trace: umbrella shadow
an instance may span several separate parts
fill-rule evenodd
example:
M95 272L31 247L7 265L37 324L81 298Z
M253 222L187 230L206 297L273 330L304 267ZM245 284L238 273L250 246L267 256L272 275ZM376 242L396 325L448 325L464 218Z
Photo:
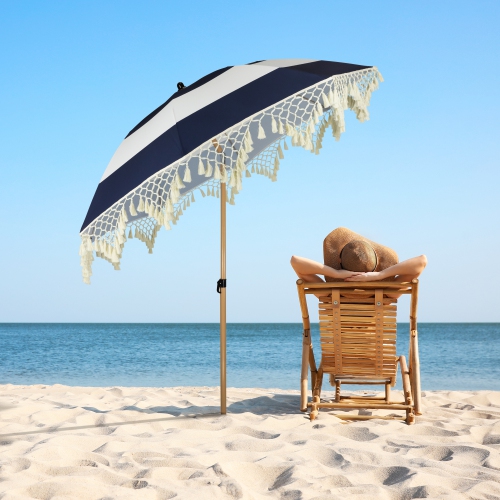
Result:
M295 395L284 395L281 394L272 396L262 396L243 400L232 403L227 406L227 414L236 414L251 413L257 415L262 415L266 414L278 416L283 415L295 414L299 411L300 397ZM171 405L165 406L152 406L144 409L134 405L129 405L117 409L120 411L132 411L144 414L152 415L157 414L167 414L173 417L183 417L196 418L206 416L221 416L220 411L220 407L215 405L205 406L193 405L186 407L179 407ZM117 410L101 410L94 407L87 406L81 408L95 413L104 414L112 412Z
M226 418L232 414L239 414L250 413L256 415L263 415L282 416L301 413L299 409L300 397L296 395L277 394L271 397L267 396L262 396L239 401L230 404L227 409L229 415L221 415L219 406L191 406L184 408L173 406L158 406L147 408L140 408L136 406L127 406L117 409L121 411L132 411L153 416L166 415L161 417L129 420L117 422L110 422L77 426L53 426L45 428L12 433L0 434L1 444L8 444L4 439L26 435L71 431L138 424L171 421L172 423L180 419ZM87 406L81 408L99 414L106 414L117 410L100 410L94 407Z
M279 394L272 396L261 396L242 400L229 404L227 408L228 414L236 414L251 413L257 415L269 415L280 416L292 414L296 414L299 412L300 396L296 395ZM166 413L176 417L179 416L188 416L195 418L199 416L212 415L220 415L220 406L201 406L193 405L188 407L182 408L174 406L155 406L147 408L140 408L133 405L121 408L120 410L129 410L147 414ZM99 410L94 410L98 413L104 413ZM90 407L86 407L87 411L92 409Z

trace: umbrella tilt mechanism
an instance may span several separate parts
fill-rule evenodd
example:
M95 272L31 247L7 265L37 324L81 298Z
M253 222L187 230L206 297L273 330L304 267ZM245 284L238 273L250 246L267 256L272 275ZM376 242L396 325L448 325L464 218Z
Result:
M217 293L221 294L221 289L224 288L226 288L226 284L227 280L225 279L219 279L217 282Z

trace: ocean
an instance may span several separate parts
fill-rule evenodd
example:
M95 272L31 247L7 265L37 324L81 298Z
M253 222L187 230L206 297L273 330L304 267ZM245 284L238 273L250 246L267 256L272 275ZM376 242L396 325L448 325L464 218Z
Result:
M87 386L219 386L219 324L30 324L11 324L0 324L0 339L2 350L0 365L0 383ZM500 323L419 323L419 338L422 390L500 390ZM227 387L242 387L299 389L301 359L302 325L289 323L250 324L229 324L227 330ZM408 354L409 324L398 323L398 354ZM316 359L320 355L317 324L312 325ZM396 387L402 387L399 379Z

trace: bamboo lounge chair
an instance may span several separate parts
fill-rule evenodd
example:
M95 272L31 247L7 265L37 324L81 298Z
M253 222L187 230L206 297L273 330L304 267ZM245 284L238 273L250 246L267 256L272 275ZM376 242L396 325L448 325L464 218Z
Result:
M370 418L401 419L410 424L414 424L416 415L421 415L421 398L417 324L418 279L408 283L385 282L344 282L308 283L298 279L297 284L304 328L301 379L301 411L305 412L310 408L310 419L315 420L321 407L343 410L376 409L404 411L406 415L402 417L346 414L335 414L339 418L364 420ZM410 324L409 367L405 357L396 355L396 329L397 299L390 296L396 294L410 294ZM318 369L315 361L310 331L310 323L306 299L306 294L319 294L319 322L322 357ZM349 396L341 394L341 384L385 385L385 396ZM404 401L391 401L390 387L395 385L398 363L401 370ZM330 384L335 387L335 399L329 402L321 401L322 380L325 373L330 375ZM312 401L308 401L307 391L309 368L311 373Z

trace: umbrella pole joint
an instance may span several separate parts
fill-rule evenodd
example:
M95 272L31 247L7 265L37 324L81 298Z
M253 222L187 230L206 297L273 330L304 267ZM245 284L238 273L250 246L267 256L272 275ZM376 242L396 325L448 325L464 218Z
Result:
M220 295L222 287L223 288L226 288L227 279L219 279L217 282L217 291Z

